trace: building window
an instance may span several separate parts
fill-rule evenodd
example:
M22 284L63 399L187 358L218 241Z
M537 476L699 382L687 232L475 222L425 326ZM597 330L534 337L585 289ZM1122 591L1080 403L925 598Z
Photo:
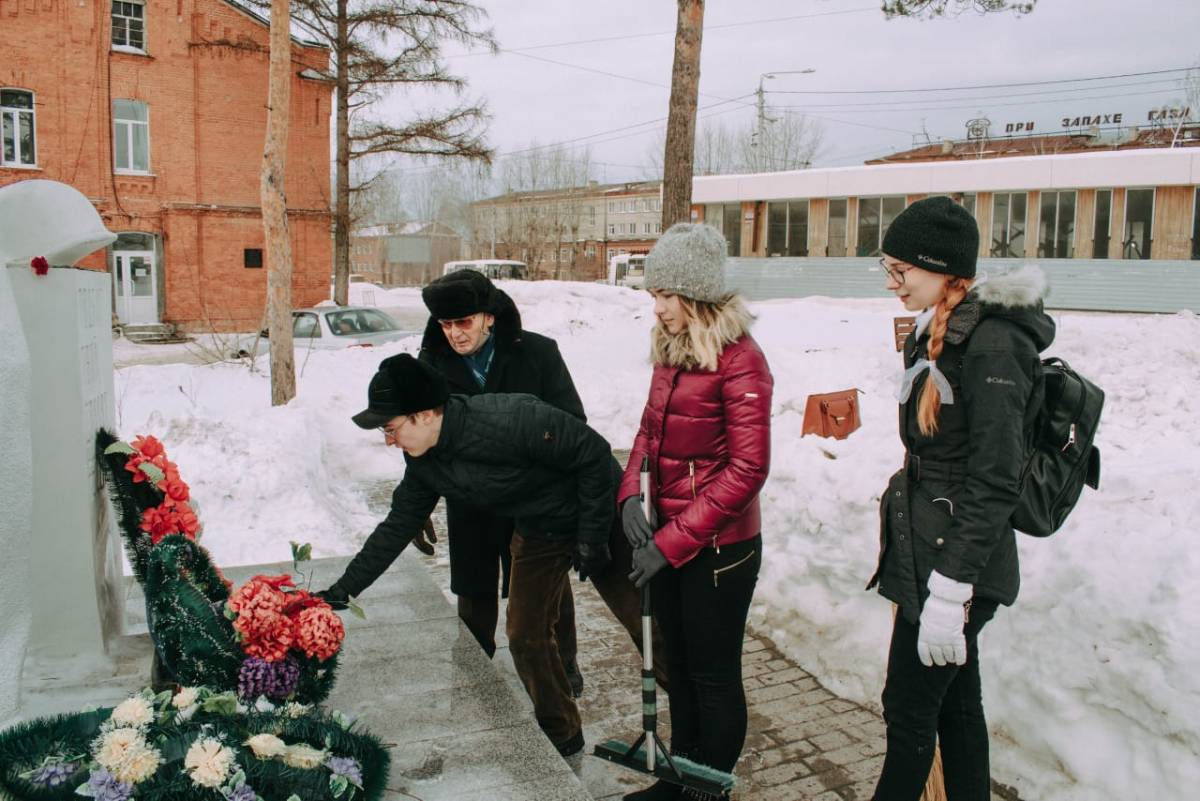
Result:
M594 225L596 221L596 209L594 205L592 206L588 206L589 218L589 224Z
M1076 195L1074 191L1046 191L1041 194L1041 205L1039 235L1038 256L1045 258L1074 258L1075 203Z
M244 248L244 268L253 269L258 269L263 267L263 249L259 248Z
M740 248L741 229L740 220L740 204L713 204L705 206L705 222L720 230L725 237L727 242L729 256L740 256Z
M1155 189L1129 189L1126 194L1125 228L1122 243L1123 259L1150 259L1152 240L1151 238Z
M647 222L643 224L643 233L647 235L651 233L651 223Z
M1111 219L1112 190L1105 189L1096 191L1093 248L1092 258L1099 259L1108 259L1109 251Z
M123 2L119 0L115 0L112 4L112 44L114 48L126 48L144 52L144 4L140 2Z
M951 195L952 200L961 205L974 217L976 213L976 194L972 193L955 193Z
M34 166L36 162L35 141L35 112L32 92L14 89L0 90L0 131L2 131L2 158L0 164L7 166Z
M614 201L608 201L607 205L607 209L609 213L615 213L615 205Z
M1026 193L998 193L993 196L992 237L990 256L1005 258L1020 258L1024 256L1027 197Z
M596 249L594 244L589 244L586 248L586 257L590 260L595 258L596 254Z
M774 202L768 203L768 256L808 256L808 200L778 203Z
M616 232L616 225L612 223L608 223L608 233L610 236L614 236Z
M654 224L654 234L662 234L662 225L661 221Z
M831 257L843 257L847 255L847 224L848 200L844 198L829 200L829 214L827 240L827 255Z
M119 171L147 173L150 169L149 160L149 125L147 104L139 101L118 99L113 101L114 149L115 168Z
M884 235L897 215L904 210L905 197L880 197L878 198L860 198L858 204L858 240L856 252L858 256L881 256L881 248Z

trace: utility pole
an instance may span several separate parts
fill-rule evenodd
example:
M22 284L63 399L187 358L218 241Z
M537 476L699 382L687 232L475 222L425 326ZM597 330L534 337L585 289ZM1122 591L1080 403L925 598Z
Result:
M815 73L816 69L810 68L799 70L780 71L761 73L756 93L756 126L751 138L751 146L756 146L761 137L765 127L765 123L777 121L775 119L767 117L765 99L764 79L775 79L778 75L793 74L810 74Z

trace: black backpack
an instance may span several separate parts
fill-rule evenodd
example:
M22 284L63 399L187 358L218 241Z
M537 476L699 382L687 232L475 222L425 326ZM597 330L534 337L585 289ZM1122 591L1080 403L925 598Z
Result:
M1093 443L1104 403L1104 391L1073 370L1062 359L1050 358L1042 361L1045 390L1044 402L1035 423L1031 452L1023 470L1021 495L1010 520L1014 528L1036 537L1046 537L1058 530L1076 504L1085 484L1097 490L1100 476L1100 452Z

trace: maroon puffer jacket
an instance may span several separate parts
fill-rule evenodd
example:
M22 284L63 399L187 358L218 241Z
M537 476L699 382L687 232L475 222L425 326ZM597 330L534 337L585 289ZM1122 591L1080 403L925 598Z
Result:
M655 365L649 395L618 495L619 503L639 493L639 473L643 455L650 455L652 490L660 526L653 539L671 565L680 567L704 548L750 539L761 531L758 494L769 472L770 422L773 381L765 358L757 343L747 333L724 349L713 372Z

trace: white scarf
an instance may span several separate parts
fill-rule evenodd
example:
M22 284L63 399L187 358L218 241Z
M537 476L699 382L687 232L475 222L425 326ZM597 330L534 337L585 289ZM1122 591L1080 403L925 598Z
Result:
M918 360L902 374L896 396L899 403L906 403L910 397L914 381L921 372L928 369L930 376L939 392L941 403L951 406L954 402L953 393L948 380L933 361L923 358ZM931 308L925 310L917 317L915 329L911 335L919 339L928 326L935 311Z

